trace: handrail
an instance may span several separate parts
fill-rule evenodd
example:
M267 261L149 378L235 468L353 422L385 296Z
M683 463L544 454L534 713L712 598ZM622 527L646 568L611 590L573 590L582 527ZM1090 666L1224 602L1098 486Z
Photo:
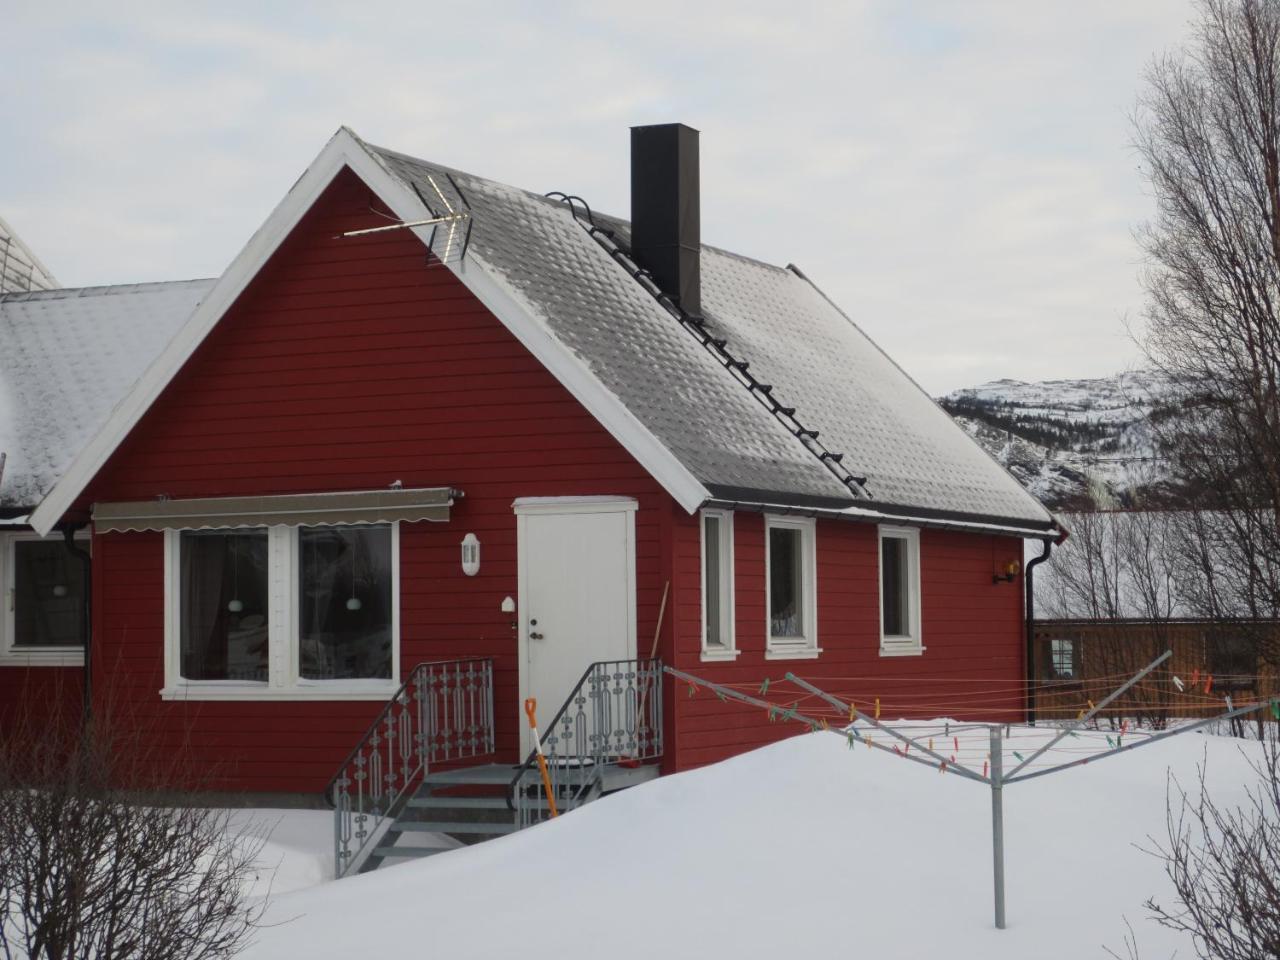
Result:
M338 770L325 787L323 794L326 804L332 809L334 805L333 790L341 777L343 769L354 761L366 742L383 722L394 706L401 702L411 683L415 681L418 671L428 667L454 663L467 662L463 660L439 660L418 663L410 672L409 676L390 697L379 714L371 723L353 749L341 763Z
M356 869L380 832L383 821L396 816L428 772L429 765L439 760L455 761L494 753L493 664L487 657L419 663L384 706L325 788L325 798L334 810L335 877L341 877Z
M550 763L554 780L570 793L556 801L567 810L577 806L599 781L606 762L615 757L636 761L654 759L662 755L661 660L655 659L594 661L583 673L548 725L540 725L544 752ZM507 806L520 812L522 826L528 818L523 808L526 779L538 754L533 750L517 768L507 788Z

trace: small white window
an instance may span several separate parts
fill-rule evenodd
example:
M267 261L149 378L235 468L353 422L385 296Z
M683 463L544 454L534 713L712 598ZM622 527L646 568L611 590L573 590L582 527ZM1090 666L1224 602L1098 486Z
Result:
M812 518L787 518L766 516L766 564L767 640L766 659L814 658L820 653L817 642L816 566L815 523Z
M923 653L921 628L919 531L912 528L880 527L879 531L880 561L881 655L910 655Z
M81 558L69 551L60 533L41 538L34 534L0 535L0 582L4 588L4 607L0 615L0 663L34 666L77 666L83 664L85 639L84 634L85 571ZM77 537L77 546L88 551L91 538L87 534Z
M734 616L733 525L733 512L720 510L704 510L701 515L702 602L702 660L727 660L736 658Z
M384 698L395 686L398 675L398 524L361 525L254 528L166 532L166 697L177 699L345 699Z

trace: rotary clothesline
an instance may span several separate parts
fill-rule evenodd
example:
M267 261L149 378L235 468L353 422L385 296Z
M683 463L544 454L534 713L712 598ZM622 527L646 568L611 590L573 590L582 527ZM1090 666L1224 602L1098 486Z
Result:
M788 671L780 682L765 678L753 694L737 689L745 684L720 684L667 666L664 671L687 685L690 698L704 688L723 702L732 700L767 711L769 721L795 721L807 726L813 733L829 731L844 735L851 749L861 744L937 770L990 786L992 803L995 926L1005 928L1003 829L1003 788L1007 785L1063 771L1269 707L1272 717L1280 721L1280 700L1273 698L1235 707L1227 696L1225 713L1159 732L1143 734L1139 739L1124 743L1129 721L1123 721L1115 739L1106 734L1106 751L1060 745L1067 738L1080 739L1079 732L1125 693L1136 688L1173 655L1169 650L1098 700L1086 698L1087 709L1081 708L1077 717L1059 726L1032 729L1052 736L1025 752L1013 748L1013 726L1009 723L957 723L955 734L949 721L934 721L932 736L917 723L900 721L894 725L880 721L884 706L878 696L869 700L870 714L861 709L856 698L846 700ZM966 735L982 729L990 742L980 773L975 769L982 750L960 748L961 727ZM786 705L762 699L784 682L803 691ZM1016 764L1008 775L1004 773L1006 740ZM873 732L888 738L884 743L872 739ZM982 707L977 702L968 702L968 708ZM935 732L942 726L941 743ZM1211 682L1204 685L1205 695L1211 688Z

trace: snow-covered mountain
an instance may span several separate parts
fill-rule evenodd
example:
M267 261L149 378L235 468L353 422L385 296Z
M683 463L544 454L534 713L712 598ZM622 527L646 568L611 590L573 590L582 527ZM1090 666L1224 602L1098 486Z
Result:
M977 441L1052 509L1078 508L1086 498L1125 503L1138 488L1162 481L1165 475L1154 445L1149 418L1162 416L1171 395L1170 383L1161 375L1151 371L1135 371L1099 379L1055 380L1029 383L1008 378L958 390L938 400Z

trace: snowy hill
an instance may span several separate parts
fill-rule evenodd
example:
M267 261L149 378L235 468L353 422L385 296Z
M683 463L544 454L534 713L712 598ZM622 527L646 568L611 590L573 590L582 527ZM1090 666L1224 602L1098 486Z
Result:
M1124 503L1136 489L1165 479L1154 448L1149 419L1164 415L1172 392L1168 381L1152 371L1134 371L1107 378L1032 382L1005 379L955 391L938 400L990 454L1007 467L1030 491L1053 509L1077 508L1087 496Z
M1158 859L1138 849L1165 832L1166 769L1190 790L1197 784L1196 764L1205 760L1209 787L1221 803L1240 802L1256 743L1190 734L1005 790L1009 929L993 929L990 795L985 786L877 751L849 748L838 733L804 734L730 760L623 791L537 827L471 847L274 897L249 958L408 955L457 958L563 958L574 953L620 960L687 957L774 958L778 956L974 960L1076 960L1105 957L1104 944L1124 954L1125 916L1133 924L1142 957L1195 956L1191 942L1147 920L1146 897L1169 901L1171 888ZM1050 731L1014 726L1006 750L1032 750ZM1082 733L1062 755L1107 749L1104 733ZM982 730L960 744L980 768L987 737Z

